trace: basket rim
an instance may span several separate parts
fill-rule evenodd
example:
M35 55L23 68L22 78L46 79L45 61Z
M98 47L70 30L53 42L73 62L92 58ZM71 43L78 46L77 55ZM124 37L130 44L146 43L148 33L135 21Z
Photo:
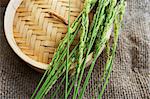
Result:
M39 62L29 57L24 53L22 52L18 45L17 45L13 35L14 35L13 30L13 25L15 14L17 9L20 5L23 0L10 0L10 1L6 9L4 17L4 28L5 34L7 41L14 52L23 60L27 63L34 67L42 70L46 70L47 69L49 65L44 63ZM107 39L111 38L110 37L113 26L112 25L110 29L107 33ZM101 48L104 49L104 48L105 47Z
M27 63L31 64L30 65L40 69L46 70L48 68L48 64L41 63L34 60L29 57L23 53L17 45L14 39L13 34L13 23L15 14L17 9L23 0L10 0L6 9L4 17L4 29L5 33L4 31L7 41L15 53L23 60Z

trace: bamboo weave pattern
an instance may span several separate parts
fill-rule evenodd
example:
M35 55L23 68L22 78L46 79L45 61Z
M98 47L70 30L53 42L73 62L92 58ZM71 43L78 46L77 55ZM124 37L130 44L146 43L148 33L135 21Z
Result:
M17 44L22 51L24 53L31 58L39 62L45 63L49 63L53 57L53 55L60 41L65 35L67 31L67 27L68 11L69 7L68 2L68 0L23 0L23 1L19 8L17 9L14 20L14 30L13 28L14 36L15 40ZM71 24L79 14L81 12L83 5L83 1L79 0L71 0Z

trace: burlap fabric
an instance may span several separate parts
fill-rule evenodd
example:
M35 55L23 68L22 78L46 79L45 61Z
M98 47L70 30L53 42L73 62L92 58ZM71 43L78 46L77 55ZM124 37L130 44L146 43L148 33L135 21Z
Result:
M5 7L8 3L10 0L1 0L0 2L0 6L1 6Z
M150 99L150 0L127 0L128 5L127 6L122 32L120 35L117 52L115 60L113 65L113 69L110 80L109 85L108 85L103 98L106 99ZM1 7L0 12L1 17L0 28L1 28L0 35L0 99L15 99L19 98L24 99L28 99L31 94L36 86L42 75L32 69L14 53L7 43L3 31L3 15L5 10L6 9ZM98 60L93 71L93 73L85 94L84 98L86 99L90 99L95 93L94 93L97 88L96 86L101 74L102 68L102 64L104 60L104 55L102 55ZM58 83L54 86L57 87ZM59 95L56 97L59 99ZM55 89L54 87L53 90Z

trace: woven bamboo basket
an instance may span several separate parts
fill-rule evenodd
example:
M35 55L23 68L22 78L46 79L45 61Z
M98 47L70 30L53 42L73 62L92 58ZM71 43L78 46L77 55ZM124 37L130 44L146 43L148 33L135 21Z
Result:
M11 0L6 10L5 17L5 31L6 37L10 45L17 55L23 59L23 60L31 65L35 68L39 70L44 70L47 68L48 64L52 59L58 45L65 35L67 31L67 24L69 4L69 0ZM79 14L81 12L83 5L83 1L81 0L71 0L71 6L70 4L71 10L70 16L71 24ZM78 37L77 37L71 47L75 46L78 41Z

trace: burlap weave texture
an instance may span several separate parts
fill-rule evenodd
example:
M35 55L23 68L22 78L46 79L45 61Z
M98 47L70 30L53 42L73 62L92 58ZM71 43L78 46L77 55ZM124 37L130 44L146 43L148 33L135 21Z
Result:
M113 70L111 75L110 82L105 93L103 98L106 99L150 99L150 0L127 0L127 5L125 17L124 16L123 28L119 38L118 47L116 57L113 66ZM0 99L14 99L19 98L24 99L28 99L30 95L31 95L42 75L42 74L38 73L32 69L13 52L7 43L7 42L4 35L2 26L3 20L3 16L5 9L6 8L1 8L0 10L1 20L0 27L1 25L0 38ZM96 81L98 80L102 70L100 64L102 64L103 60L103 55L101 56L97 62L97 65L95 65L91 79L87 88L87 90L84 97L85 99L89 99L92 97L93 93L96 89Z

